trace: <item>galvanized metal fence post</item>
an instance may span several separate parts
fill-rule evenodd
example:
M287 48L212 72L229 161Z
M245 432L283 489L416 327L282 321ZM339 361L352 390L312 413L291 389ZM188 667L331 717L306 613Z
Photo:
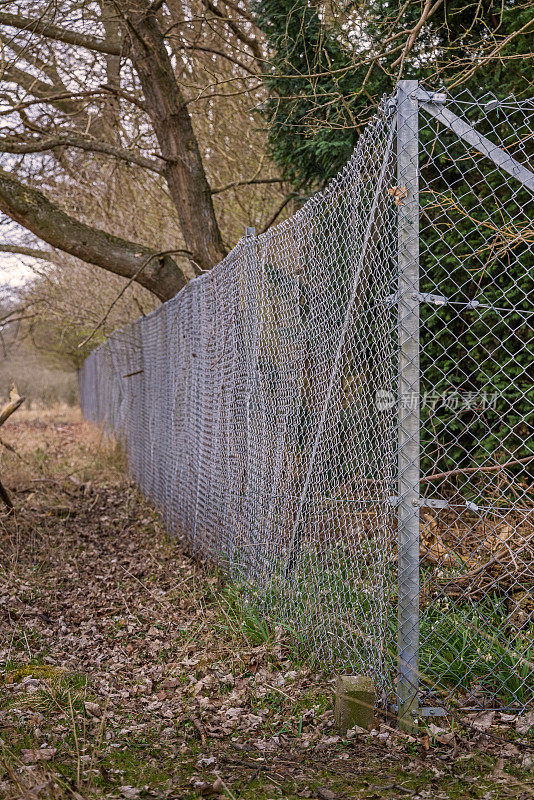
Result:
M397 100L397 181L396 200L398 207L398 323L399 349L398 414L398 639L397 643L398 665L397 695L399 723L401 727L411 728L418 705L419 662L419 565L420 413L419 383L420 377L419 352L419 262L418 119L417 81L399 81Z

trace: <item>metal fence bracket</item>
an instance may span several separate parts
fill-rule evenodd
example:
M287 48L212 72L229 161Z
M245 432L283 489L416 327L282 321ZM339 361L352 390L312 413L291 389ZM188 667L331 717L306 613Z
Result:
M436 92L428 91L422 87L418 87L418 89L411 95L416 99L422 102L426 102L435 104L440 105L444 105L447 101L448 97L446 92Z
M447 305L448 301L447 298L441 295L426 293L417 293L413 295L413 299L417 299L421 302L427 303L432 305L441 306Z

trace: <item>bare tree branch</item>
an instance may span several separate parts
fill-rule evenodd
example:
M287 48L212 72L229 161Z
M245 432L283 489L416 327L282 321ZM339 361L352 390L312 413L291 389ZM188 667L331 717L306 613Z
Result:
M115 96L123 99L139 108L144 112L148 114L147 106L142 100L136 97L130 93L123 90L117 87L112 86L108 84L101 84L100 87L102 90L110 93L115 95Z
M211 0L202 0L204 6L216 17L225 23L239 40L250 49L251 52L260 63L264 62L263 53L258 41L244 32L237 23L218 9Z
M146 259L154 255L155 251L145 246L111 235L100 229L92 227L68 215L38 191L18 181L5 171L0 169L0 210L50 245L77 258L127 278L138 275L137 281L156 295L161 300L169 299L181 289L190 277L168 255L154 258L144 267Z
M24 154L40 152L60 147L69 147L82 150L106 154L128 163L134 164L157 173L162 173L163 169L162 164L133 151L118 147L111 144L76 134L70 134L66 136L58 136L45 140L36 140L28 142L22 142L9 138L0 138L0 152L4 152L16 154Z
M59 91L66 92L67 89L57 69L57 65L51 60L48 61L38 56L34 47L31 47L29 42L20 43L12 38L6 45L19 59L22 59L33 67L37 67L50 82Z
M462 475L471 474L479 472L489 472L500 471L514 465L528 463L534 460L534 454L524 458L518 459L511 459L502 464L489 465L480 465L475 467L461 468L439 473L435 473L421 477L420 481L426 483L450 477L456 475Z
M70 115L83 113L83 108L79 102L71 100L74 96L80 96L80 93L66 92L63 87L60 88L41 80L34 75L14 66L10 65L5 70L3 74L3 79L17 84L39 100L49 102L64 113ZM14 104L12 109L2 112L2 115L10 114L12 110L16 110L17 104ZM35 101L20 103L18 107L26 107Z
M294 191L286 196L280 205L266 223L262 229L261 233L263 233L269 229L274 223L283 210L291 200L298 196Z
M0 321L0 327L4 328L11 324L29 319L32 319L38 316L37 312L34 313L16 316L10 318L4 321Z
M391 65L391 69L394 69L398 64L402 68L403 63L413 46L422 27L442 4L444 0L437 0L432 6L432 0L426 0L421 16L417 23L410 32L402 53Z
M454 79L448 83L448 88L449 92L453 88L464 83L483 65L498 57L501 51L516 37L534 27L534 19L529 19L522 27L507 36L502 38L498 44L486 55L483 58L475 60L475 63ZM520 58L525 58L525 63L528 58L532 56L532 53L520 54Z
M195 44L182 44L182 47L187 50L191 50L201 52L207 52L218 56L234 64L249 74L257 77L257 73L241 61L222 51L211 47L197 45Z
M248 10L241 7L236 3L231 0L223 0L224 3L249 22L254 24L254 20L252 16L248 11Z
M131 58L142 87L147 107L165 164L163 174L167 182L172 200L176 208L184 241L191 253L193 262L202 269L209 269L226 255L213 205L211 192L200 153L198 142L181 88L177 82L163 34L147 0L138 0L134 7L124 0L119 4L130 33L131 43Z
M212 189L212 194L215 195L240 186L254 185L267 184L273 184L284 183L284 180L280 178L267 178L263 179L256 179L237 181L228 184L221 187L216 188Z
M164 251L156 252L146 258L137 271L122 288L108 307L104 315L86 338L78 344L78 349L82 347L92 339L96 333L105 323L114 307L132 283L136 281L141 273L153 259L158 258L172 254L184 254L191 255L183 249L173 249Z
M42 19L34 19L15 14L0 12L0 23L17 29L39 34L47 38L63 42L71 45L80 46L94 51L112 55L120 56L125 54L124 45L113 41L109 41L59 27Z
M53 251L41 250L37 248L23 246L23 245L4 243L0 242L0 252L13 253L13 254L22 255L52 263L57 263L57 257Z

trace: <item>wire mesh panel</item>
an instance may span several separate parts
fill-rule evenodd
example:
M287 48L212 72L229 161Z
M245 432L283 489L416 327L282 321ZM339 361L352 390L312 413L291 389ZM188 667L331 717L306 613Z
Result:
M420 398L406 396L404 403L420 403L421 474L420 663L425 702L456 701L464 707L523 708L534 700L534 608L532 592L534 581L533 401L533 248L532 207L534 175L528 168L533 152L532 101L498 101L491 97L476 99L466 92L452 100L420 103L419 137L420 257Z
M192 552L217 562L245 587L249 603L294 633L321 665L373 676L388 703L396 690L400 715L407 718L422 706L525 709L534 700L533 505L533 234L531 216L534 176L527 163L532 153L532 101L500 101L463 94L453 100L424 91L415 81L403 81L364 133L350 162L325 191L313 197L295 216L257 237L251 228L227 258L149 316L115 333L87 359L79 377L83 414L118 437L125 447L134 479L161 510L169 530L185 538Z
M395 410L376 415L374 401L377 390L392 390L395 378L396 311L388 301L396 279L396 207L390 194L395 168L395 118L391 104L385 103L363 136L349 164L324 192L313 197L295 216L258 237L249 231L227 258L149 316L116 333L87 359L79 380L84 414L116 435L124 445L135 481L163 512L168 529L188 540L191 551L217 562L246 587L248 602L294 633L321 664L373 676L382 688L392 680L388 632L392 607L394 509L389 501L393 490L395 447Z

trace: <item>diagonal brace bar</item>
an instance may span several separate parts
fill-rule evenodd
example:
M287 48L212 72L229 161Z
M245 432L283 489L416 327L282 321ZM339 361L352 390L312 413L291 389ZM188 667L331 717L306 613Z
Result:
M534 173L514 159L511 155L476 130L469 124L448 109L428 102L421 102L420 108L435 118L468 144L492 160L494 164L522 183L527 188L534 193Z

